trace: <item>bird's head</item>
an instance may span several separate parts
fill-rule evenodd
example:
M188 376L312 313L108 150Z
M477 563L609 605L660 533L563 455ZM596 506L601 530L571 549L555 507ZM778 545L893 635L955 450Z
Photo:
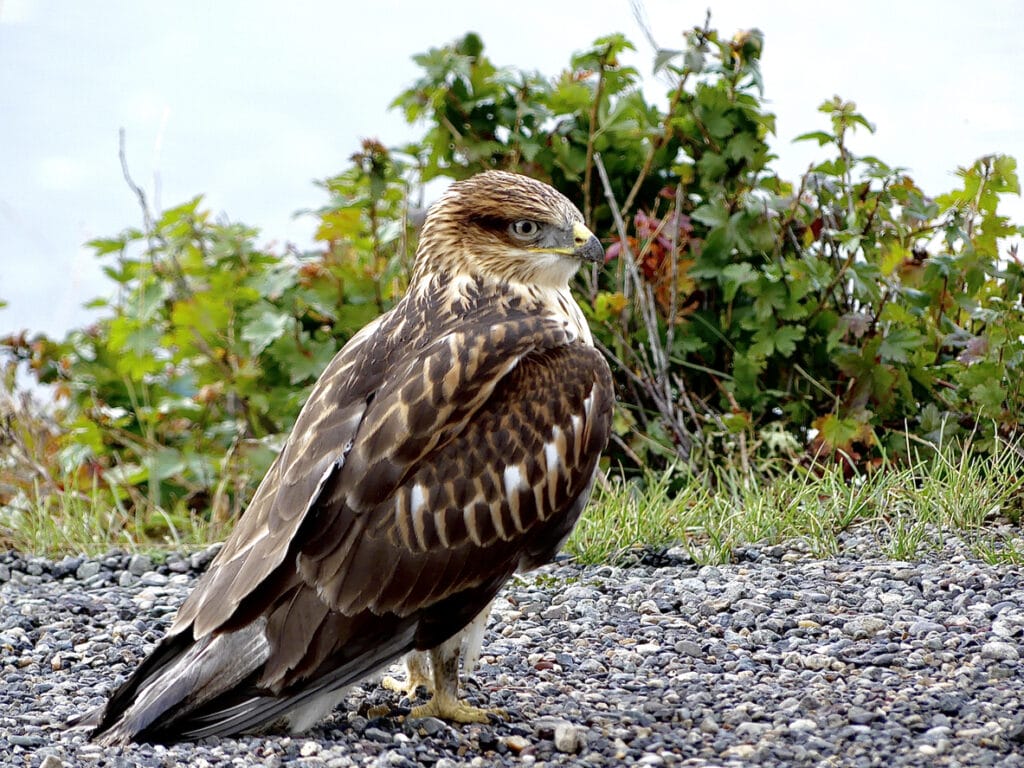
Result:
M584 224L580 211L563 195L549 185L522 175L501 171L487 171L451 185L430 210L425 221L416 258L415 273L420 276L442 270L458 275L563 289L583 262L602 262L604 251L599 241Z

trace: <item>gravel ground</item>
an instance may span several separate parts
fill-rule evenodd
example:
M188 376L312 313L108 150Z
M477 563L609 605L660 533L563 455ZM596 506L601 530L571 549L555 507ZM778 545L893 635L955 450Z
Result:
M342 766L643 765L647 766L820 765L1024 766L1024 576L1015 568L989 566L972 560L954 540L919 563L872 560L878 542L864 540L846 548L855 556L819 561L790 546L743 550L734 565L698 567L674 553L646 553L634 567L554 565L508 586L496 603L479 667L467 688L475 703L508 709L511 720L493 725L452 726L434 719L410 720L409 703L369 682L353 691L348 704L303 737L224 739L171 747L140 745L107 750L86 742L84 731L62 729L65 719L100 702L115 680L128 673L158 638L213 551L170 558L157 566L144 556L115 553L93 560L69 557L57 563L0 552L0 764L24 766Z

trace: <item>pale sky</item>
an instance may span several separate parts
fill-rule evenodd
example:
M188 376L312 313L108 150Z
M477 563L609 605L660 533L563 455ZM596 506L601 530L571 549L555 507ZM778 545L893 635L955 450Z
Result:
M155 177L160 178L158 203L168 208L202 192L210 209L261 229L263 242L308 244L314 222L292 217L296 210L322 205L327 199L311 182L342 170L363 136L394 146L417 136L387 104L419 74L410 57L475 30L495 63L558 74L573 53L609 32L623 32L639 46L633 63L649 75L652 57L626 0L483 2L322 2L91 0L0 0L0 297L11 303L0 315L0 335L23 328L58 334L89 319L82 303L113 291L84 242L141 223L137 203L122 179L117 154L118 128L126 128L131 171L153 198ZM776 167L790 180L822 156L812 144L792 145L797 134L828 127L816 106L836 94L853 101L877 127L877 135L858 134L853 149L906 168L931 195L953 188L953 170L987 153L1004 152L1024 161L1024 3L1017 0L909 2L869 0L851 3L645 0L646 15L662 47L681 47L680 31L701 23L710 3L713 26L729 37L740 28L760 27L767 37L762 64L769 107L777 114ZM1003 210L1024 224L1024 206L1018 198Z

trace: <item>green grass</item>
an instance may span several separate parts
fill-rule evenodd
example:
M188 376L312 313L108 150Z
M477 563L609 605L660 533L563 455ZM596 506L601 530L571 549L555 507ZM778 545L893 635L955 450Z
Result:
M948 536L955 536L967 543L975 556L990 563L1024 563L1024 532L1021 528L1021 514L1024 503L1024 454L1019 446L1005 446L996 455L983 457L965 450L952 459L938 455L903 468L890 468L848 480L837 465L818 476L802 469L771 479L750 478L729 470L718 470L705 477L692 477L673 489L667 477L648 476L642 484L611 480L598 490L566 548L583 563L615 562L639 547L681 546L697 563L728 563L737 547L801 541L814 556L825 557L841 552L840 535L845 531L871 534L878 542L878 555L894 559L914 559L940 547Z
M938 455L903 468L890 468L849 480L838 466L819 475L801 469L773 478L752 478L730 469L719 469L702 477L650 476L643 482L610 479L600 486L566 548L584 563L622 562L640 547L681 546L697 563L728 563L738 547L799 541L813 555L824 557L840 553L843 531L871 534L877 541L877 556L915 560L940 547L950 535L967 543L976 557L990 563L1024 563L1024 532L1020 526L1024 500L1024 449L1010 444L991 457L964 451L951 458ZM70 553L100 554L114 548L152 553L169 550L198 550L227 533L194 515L157 510L141 515L97 492L90 495L35 494L40 501L23 509L0 508L0 547L53 558Z
M112 549L157 554L170 550L191 551L202 549L217 538L210 524L196 515L172 514L160 509L146 513L130 511L116 500L111 504L111 494L95 490L90 494L35 494L37 502L24 508L0 507L0 549L12 549L28 554L49 557L57 557L67 554L99 555Z

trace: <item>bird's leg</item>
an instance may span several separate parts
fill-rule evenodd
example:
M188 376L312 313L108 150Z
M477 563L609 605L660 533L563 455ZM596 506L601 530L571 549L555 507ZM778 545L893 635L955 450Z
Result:
M430 656L433 676L432 697L427 703L413 708L410 715L414 718L436 717L458 723L489 723L491 715L505 719L507 715L503 710L491 710L479 708L458 699L459 675L459 661L462 639L458 636L430 650Z
M427 668L428 662L428 657L426 653L421 651L411 651L406 655L405 660L407 675L404 681L386 675L381 682L382 686L387 689L404 695L411 701L415 699L418 687L423 686L430 695L433 689L432 681Z

